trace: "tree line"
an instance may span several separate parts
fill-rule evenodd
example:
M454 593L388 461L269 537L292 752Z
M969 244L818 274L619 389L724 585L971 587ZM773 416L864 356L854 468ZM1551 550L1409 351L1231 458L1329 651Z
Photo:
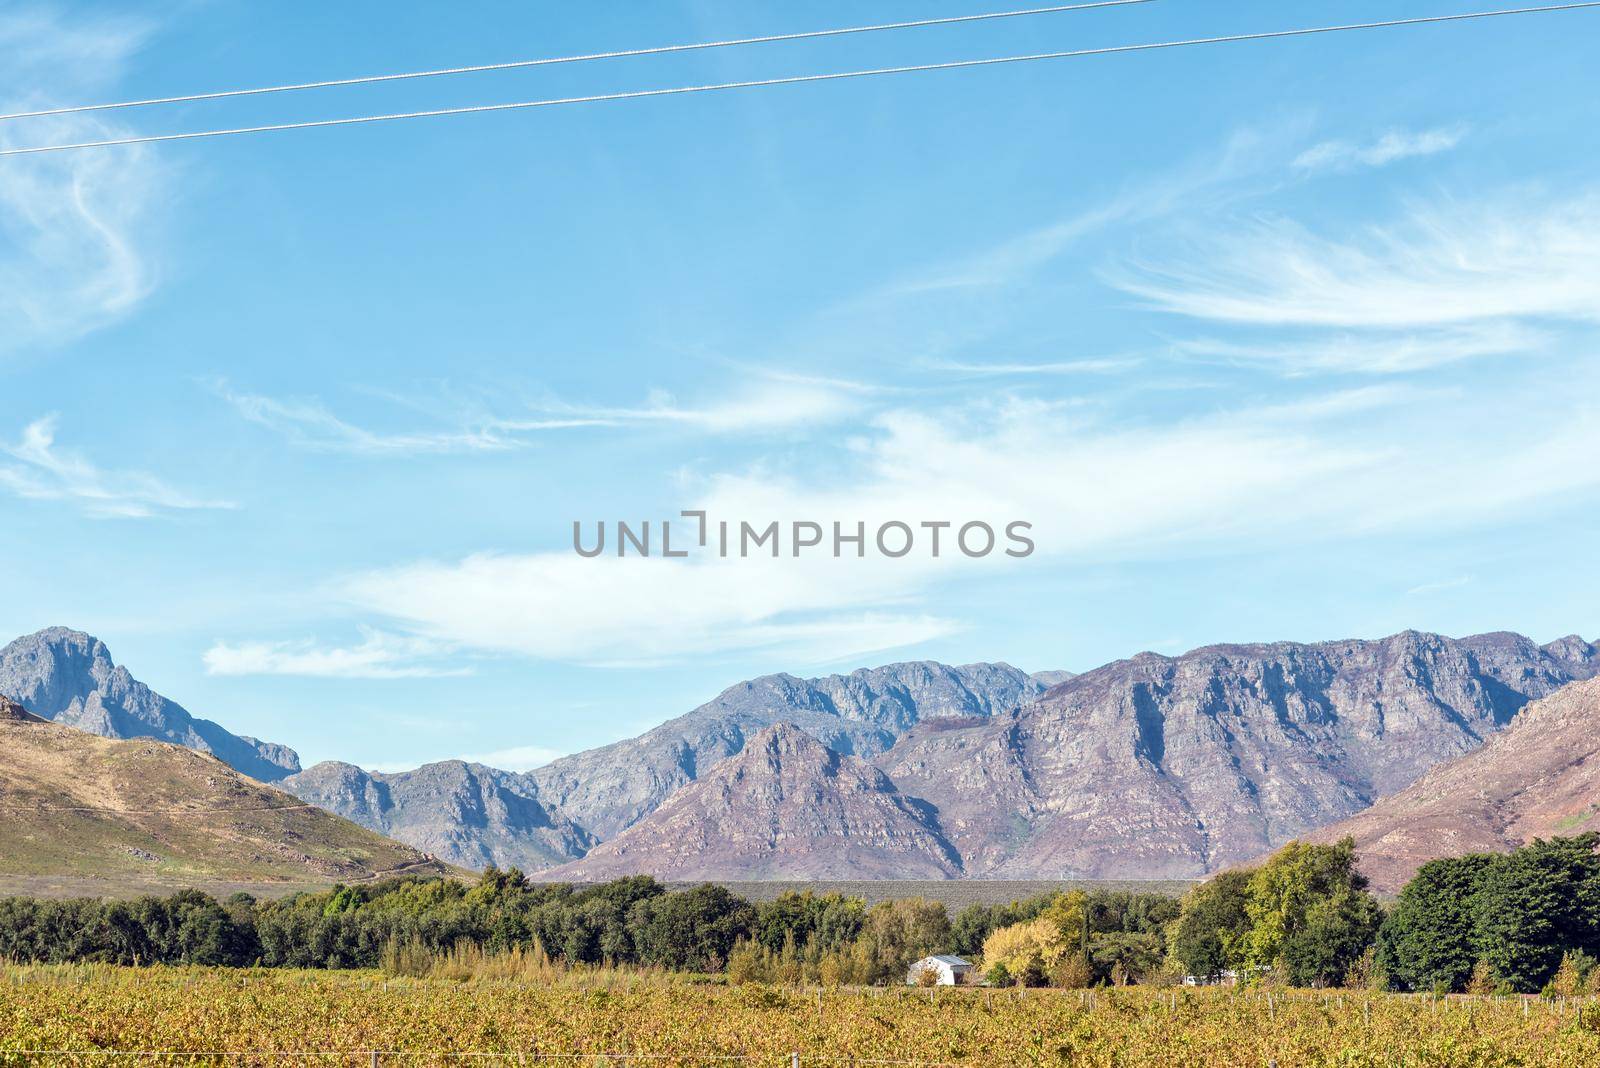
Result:
M1181 896L1093 889L1050 893L1005 905L972 905L951 916L939 902L910 897L871 905L856 896L791 892L753 903L713 883L676 891L644 875L588 886L532 882L517 870L487 870L474 885L438 878L404 877L269 900L239 894L220 900L197 891L125 901L0 898L0 958L16 962L85 962L394 970L468 946L487 954L532 950L565 965L620 965L728 975L729 980L837 984L899 983L912 963L932 953L955 953L975 962L990 984L1043 986L1230 981L1422 991L1600 992L1600 833L1535 842L1508 854L1452 857L1426 864L1386 909L1356 869L1353 844L1289 844L1257 868L1221 873Z

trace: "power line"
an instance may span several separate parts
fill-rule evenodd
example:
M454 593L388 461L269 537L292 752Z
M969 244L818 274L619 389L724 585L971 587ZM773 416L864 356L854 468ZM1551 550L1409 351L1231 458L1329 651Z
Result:
M784 42L897 30L959 24L1150 3L1156 0L1098 0L1087 2L901 22L692 43L420 71L211 92L99 104L70 106L0 115L1 120L60 115L336 87L622 58L638 57L768 43Z
M131 137L0 150L0 157L70 150L197 139L402 120L719 91L744 88L831 81L887 75L1169 49L1184 47L1285 38L1350 31L1475 20L1503 16L1570 11L1600 7L1600 0L1587 0L1583 2L1494 10L1156 42L807 75L525 101L309 121Z

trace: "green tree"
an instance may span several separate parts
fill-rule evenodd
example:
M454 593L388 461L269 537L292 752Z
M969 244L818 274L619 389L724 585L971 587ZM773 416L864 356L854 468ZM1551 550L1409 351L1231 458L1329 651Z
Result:
M1250 870L1225 871L1189 890L1180 901L1178 917L1168 929L1168 952L1192 975L1211 976L1236 967L1243 961L1243 943L1251 922L1246 907Z
M748 936L756 918L755 909L745 900L714 884L706 884L689 890L652 896L635 902L628 915L640 961L675 969L701 971L721 971L738 939Z
M864 981L902 981L911 963L928 955L948 951L951 937L951 925L943 903L920 898L910 898L878 903L866 913L861 934L857 941L861 953L869 963Z
M1494 858L1484 853L1435 860L1423 865L1403 889L1378 930L1376 961L1392 985L1403 991L1424 992L1439 990L1462 991L1470 978L1479 956L1474 930L1472 902Z
M1254 966L1283 967L1285 980L1296 986L1337 984L1370 943L1381 917L1376 901L1366 890L1367 880L1354 869L1354 841L1348 837L1333 846L1291 842L1276 853L1249 878L1245 908L1251 924L1243 945L1246 962Z
M1539 840L1490 861L1472 900L1474 938L1480 953L1497 978L1518 992L1537 992L1553 976L1567 950L1581 950L1592 955L1600 948L1600 858L1595 853L1600 834L1591 833L1576 837Z

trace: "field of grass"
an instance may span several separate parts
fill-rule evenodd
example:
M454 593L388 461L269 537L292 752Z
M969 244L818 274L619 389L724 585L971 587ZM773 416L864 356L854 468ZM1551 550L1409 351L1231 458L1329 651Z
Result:
M654 1066L760 1064L842 1064L889 1060L961 1065L1220 1066L1591 1066L1600 1063L1600 1006L1594 1002L1410 997L1359 993L1133 988L1097 991L944 989L778 989L651 973L574 972L545 979L396 979L374 972L292 972L85 966L0 968L0 1064L370 1064L370 1050L385 1064L573 1063L604 1054ZM105 1051L223 1052L245 1055L115 1058Z

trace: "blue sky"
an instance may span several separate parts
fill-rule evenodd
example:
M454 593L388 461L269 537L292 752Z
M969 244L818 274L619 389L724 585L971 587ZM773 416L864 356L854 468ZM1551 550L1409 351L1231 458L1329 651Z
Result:
M66 624L95 632L134 673L206 717L323 757L393 768L463 754L514 767L637 732L755 673L814 674L915 657L1080 670L1145 649L1173 653L1207 642L1380 636L1404 628L1600 637L1596 539L1600 290L1600 76L1589 62L1600 16L1579 13L0 161L0 563L8 578L0 631ZM966 13L983 5L694 3L446 8L353 2L297 10L218 3L9 5L0 18L0 95L8 110ZM1465 10L1452 2L1170 3L1107 11L0 125L10 145L798 74ZM572 521L661 519L688 507L739 520L1027 519L1039 549L1024 559L582 560L569 550Z

